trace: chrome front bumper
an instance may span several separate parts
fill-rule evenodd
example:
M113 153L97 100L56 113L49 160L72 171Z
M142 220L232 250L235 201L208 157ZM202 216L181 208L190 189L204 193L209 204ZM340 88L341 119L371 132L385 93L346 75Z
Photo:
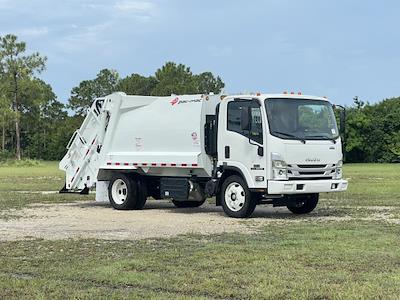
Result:
M297 194L312 193L335 192L343 191L347 190L348 184L348 180L297 180L285 181L269 180L267 186L267 190L268 194Z

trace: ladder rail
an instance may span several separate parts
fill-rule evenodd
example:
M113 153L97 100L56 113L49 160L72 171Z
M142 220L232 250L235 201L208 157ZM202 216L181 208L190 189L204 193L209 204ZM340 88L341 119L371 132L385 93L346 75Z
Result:
M77 190L90 188L94 183L96 175L96 165L92 165L99 154L96 150L96 145L100 143L103 135L100 133L104 130L106 115L104 115L104 99L100 98L94 101L91 107L87 110L87 114L79 129L76 130L71 137L67 145L67 152L66 154L60 163L61 168L67 172L66 185L65 189L75 191Z

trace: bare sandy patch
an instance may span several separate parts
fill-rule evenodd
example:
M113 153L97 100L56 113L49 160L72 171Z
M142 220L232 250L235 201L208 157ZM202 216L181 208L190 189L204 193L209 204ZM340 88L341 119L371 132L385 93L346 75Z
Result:
M268 224L275 223L280 224L302 222L346 221L352 219L347 216L324 215L317 210L307 216L295 216L285 208L274 208L266 206L258 206L251 219L235 219L225 216L221 207L210 204L205 204L199 208L178 209L168 201L159 201L149 200L144 209L139 211L119 211L112 209L108 203L84 202L78 202L62 204L35 204L21 210L13 211L14 219L0 219L0 240L20 240L34 238L53 239L82 238L90 238L112 240L121 240L126 239L130 240L150 238L168 237L191 233L200 234L214 234L226 232L255 233L259 227Z

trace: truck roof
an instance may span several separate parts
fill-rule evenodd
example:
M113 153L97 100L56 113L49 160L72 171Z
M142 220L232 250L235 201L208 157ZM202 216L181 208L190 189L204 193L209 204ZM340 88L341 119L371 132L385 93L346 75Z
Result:
M230 95L226 97L233 98L257 98L261 100L263 100L269 98L275 98L294 99L303 99L318 100L330 102L327 97L324 97L309 95L287 93L275 94L263 94L257 93L259 94L244 94Z
M234 94L230 95L230 94L226 95L226 98L257 98L260 100L264 100L267 98L273 98L296 99L303 99L318 100L330 102L328 98L324 97L309 95L305 95L297 93L276 93L272 94L264 93L256 93L258 94L250 93L243 94ZM214 96L218 97L222 94L208 94L210 95L204 94L188 94L178 95L172 94L168 96L148 96L132 95L128 95L122 92L118 92L115 94L119 94L127 99L136 99L134 100L140 99L145 102L151 102L157 99L162 98L178 97L193 98L202 98L208 96Z

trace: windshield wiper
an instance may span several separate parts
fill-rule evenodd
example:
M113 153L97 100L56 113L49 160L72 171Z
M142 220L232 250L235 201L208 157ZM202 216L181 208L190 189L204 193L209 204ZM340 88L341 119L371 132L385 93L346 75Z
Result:
M318 135L314 135L312 136L307 136L307 138L315 138L319 139L328 140L332 141L335 145L336 143L336 139L327 137L328 136Z
M305 139L299 137L292 134L287 133L278 131L274 131L271 133L281 134L279 135L284 135L284 136L293 138L297 140L299 140L304 144L306 143Z

